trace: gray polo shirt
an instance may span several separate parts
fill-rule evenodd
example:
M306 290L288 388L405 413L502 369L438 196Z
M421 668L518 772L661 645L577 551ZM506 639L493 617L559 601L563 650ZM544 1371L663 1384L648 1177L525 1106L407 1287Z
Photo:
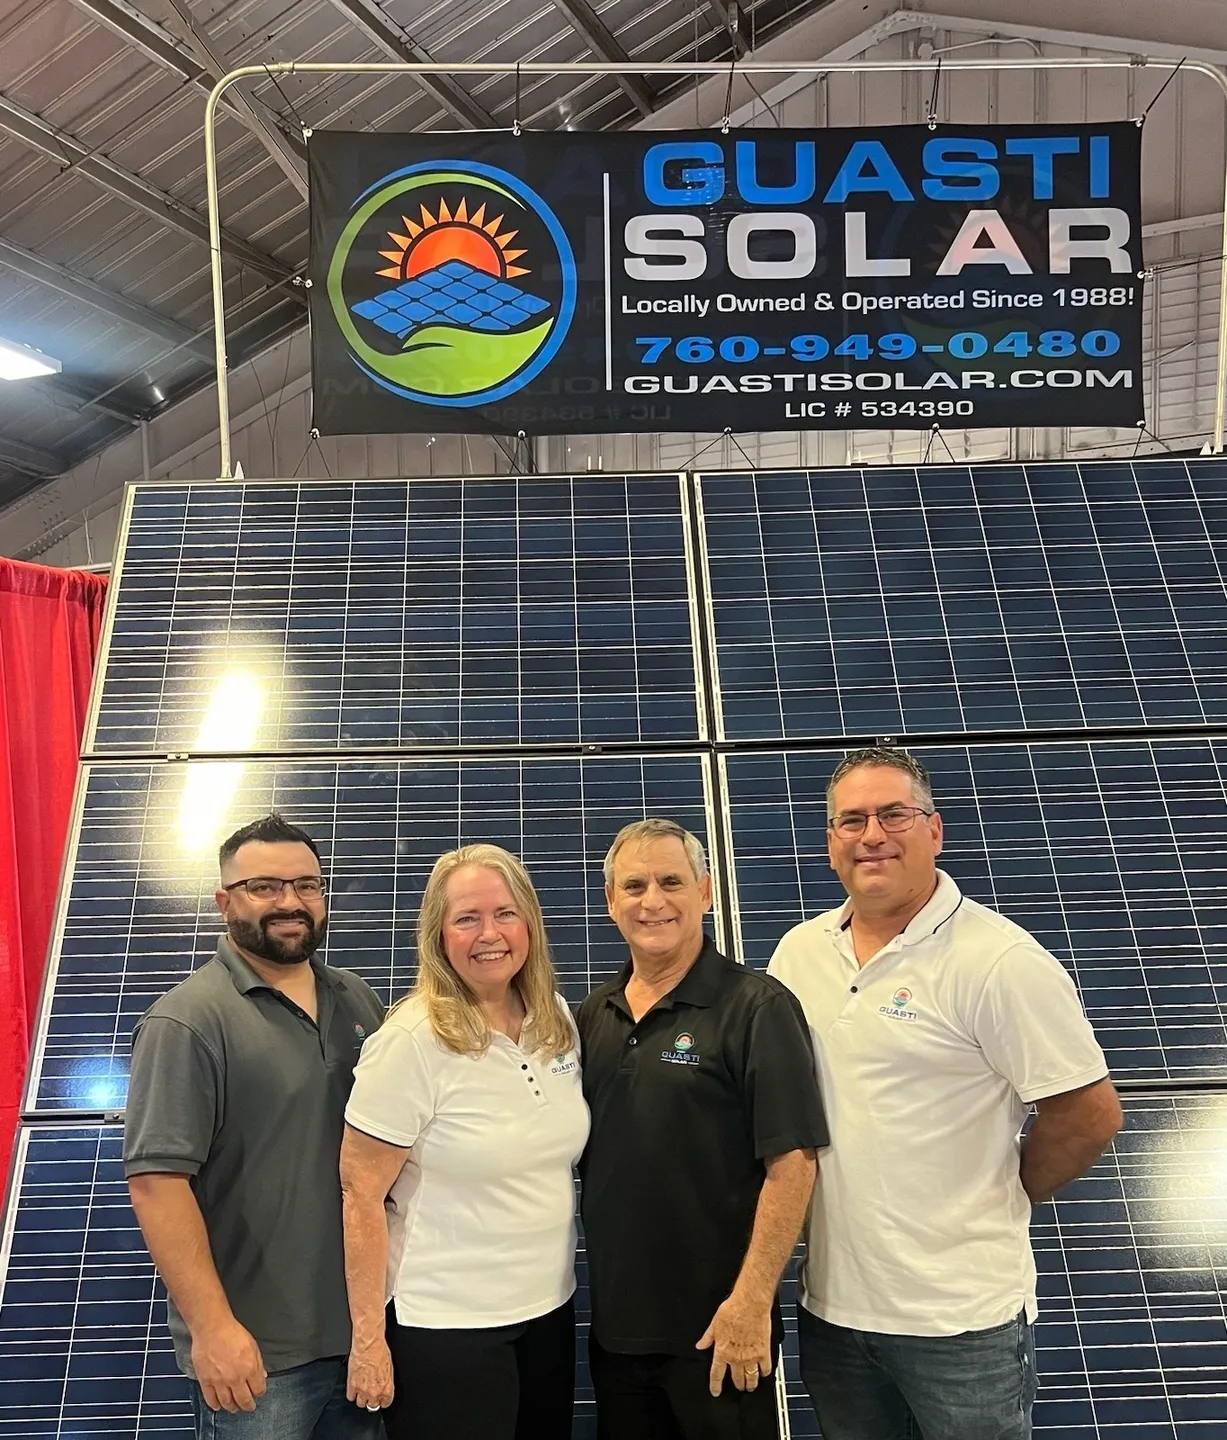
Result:
M370 986L355 973L311 961L317 979L318 1023L258 977L223 936L214 958L156 1002L136 1026L125 1125L125 1175L165 1172L188 1174L206 1226L216 1268L235 1317L254 1335L269 1373L349 1352L351 1334L344 1275L339 1160L344 1113L363 1040L383 1022L383 1008ZM190 1337L174 1304L168 1304L168 1319L179 1367L191 1376Z

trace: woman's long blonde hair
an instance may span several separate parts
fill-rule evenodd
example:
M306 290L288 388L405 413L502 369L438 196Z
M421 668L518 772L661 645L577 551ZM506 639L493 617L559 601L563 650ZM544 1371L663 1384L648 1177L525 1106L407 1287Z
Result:
M574 1033L556 998L556 983L540 902L522 861L505 849L491 844L473 844L441 855L434 865L422 898L417 927L418 973L413 989L398 1004L412 998L423 999L433 1031L447 1048L462 1055L483 1055L491 1041L491 1028L474 993L448 962L443 945L443 928L446 917L448 880L460 869L469 865L491 870L502 876L529 929L528 959L510 982L519 994L531 1023L531 1033L523 1036L524 1047L540 1054L562 1055L575 1048Z

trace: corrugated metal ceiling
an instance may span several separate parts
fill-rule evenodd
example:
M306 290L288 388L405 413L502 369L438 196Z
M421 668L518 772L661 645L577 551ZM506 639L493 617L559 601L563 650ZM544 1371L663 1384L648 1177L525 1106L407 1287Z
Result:
M723 0L444 0L425 7L411 0L0 0L0 335L40 348L64 362L61 378L0 386L0 506L94 452L141 420L210 382L210 287L206 245L201 236L205 197L202 125L205 96L220 69L284 60L375 61L399 47L437 61L572 61L624 55L647 61L729 58L733 51ZM301 157L300 126L408 130L455 129L459 113L510 125L517 109L514 77L467 77L461 94L430 94L407 76L295 76L245 86L243 92L281 151L279 159L232 109L220 115L218 134L230 354L236 364L305 322L305 306L292 278L306 263L306 206L287 173ZM680 88L594 77L525 77L520 87L519 118L534 128L617 128ZM758 43L821 7L825 0L750 0L740 6L741 45Z

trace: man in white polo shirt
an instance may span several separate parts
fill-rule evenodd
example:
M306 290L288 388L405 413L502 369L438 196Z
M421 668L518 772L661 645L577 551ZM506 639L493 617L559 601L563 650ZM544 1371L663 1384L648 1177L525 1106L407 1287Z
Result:
M927 1440L1026 1440L1035 1390L1036 1273L1028 1232L1031 1207L1092 1166L1123 1123L1119 1101L1071 980L1059 962L1017 925L967 898L937 865L943 830L925 769L899 749L870 749L850 755L837 766L827 790L829 858L849 897L844 906L793 928L781 941L768 969L799 997L812 1030L831 1137L813 1194L799 1321L802 1374L826 1440L907 1440L919 1430ZM1020 1145L1019 1130L1032 1104L1038 1116Z

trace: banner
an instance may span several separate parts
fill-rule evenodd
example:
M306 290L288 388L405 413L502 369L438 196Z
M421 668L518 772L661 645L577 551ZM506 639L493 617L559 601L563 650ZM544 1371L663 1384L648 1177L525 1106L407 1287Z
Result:
M1140 133L1134 123L1092 125L595 133L372 134L316 131L310 140L313 423L324 434L411 432L557 433L1016 426L1133 425L1141 420Z

